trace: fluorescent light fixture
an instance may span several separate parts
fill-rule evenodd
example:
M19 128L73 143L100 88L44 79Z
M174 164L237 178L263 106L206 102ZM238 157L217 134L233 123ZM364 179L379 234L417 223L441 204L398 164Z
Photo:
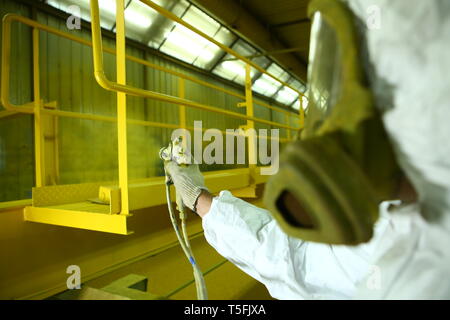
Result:
M194 65L199 67L202 68L207 68L214 61L215 61L217 56L221 50L220 48L213 44L210 44L203 48L203 49L200 54L197 58L194 63Z
M214 67L213 73L218 75L224 78L243 84L245 81L245 64L241 61L234 60L230 61L224 61L219 64L215 69ZM231 55L226 55L225 59L231 58ZM253 69L251 72L251 76L255 75Z
M234 75L245 77L245 66L243 62L239 61L226 61L222 63L223 68L227 70L233 74L236 74Z
M99 4L100 12L107 13L105 14L116 16L116 1L108 0L99 0Z
M294 91L291 89L287 87L283 87L277 94L275 98L278 101L286 105L291 105L294 101L294 100L298 98L298 94Z
M127 27L132 26L130 27L139 31L144 31L148 29L151 25L154 19L157 14L156 12L146 5L140 2L135 0L126 8L125 13L125 19L127 23Z
M288 81L290 77L288 73L283 70L280 66L275 63L273 63L267 68L267 72L273 75L279 79L284 82L286 82Z
M236 38L229 30L223 27L222 26L214 36L214 39L220 43L225 44L223 45L229 46Z
M164 44L161 48L161 51L174 56L184 61L188 62L200 67L206 67L217 55L221 51L220 48L185 27L181 25L177 24L173 31L169 33Z
M261 77L256 80L253 86L253 90L259 93L270 97L271 96L276 92L281 85L281 84L265 74L264 73Z
M127 37L143 42L148 42L147 45L186 62L207 70L219 59L223 52L220 48L182 25L168 20L164 18L160 19L157 12L139 0L132 0L125 10L125 17L127 33ZM236 42L236 35L207 14L185 0L150 0L160 6L170 10L174 14L224 45L229 46L235 42L231 49L244 56L255 55L258 51L248 43L241 39ZM242 84L245 84L245 63L239 60L221 61L211 72L226 79ZM251 60L282 81L291 83L293 87L300 91L304 91L305 87L302 83L294 79L276 63L271 63L267 57L258 57ZM114 27L116 18L116 0L99 0L100 13L101 17L100 22L102 27L110 30ZM271 97L278 91L282 84L269 76L262 74L253 85L253 90L263 95ZM61 10L68 12L68 7L72 5L80 5L82 18L90 22L90 0L46 0L48 4ZM284 104L291 105L298 96L293 90L284 87L274 98ZM318 92L312 92L313 96L317 96L318 100L324 97ZM251 78L255 76L255 70L251 69ZM235 57L227 54L224 60ZM307 105L307 99L303 98L305 109Z
M219 29L221 27L219 23L197 8L192 5L183 17L183 20L192 25L196 28L200 30L204 33L211 37L213 37Z
M240 39L233 45L232 49L238 53L244 56L248 56L252 55L256 53L256 50L248 44L244 42L244 41Z

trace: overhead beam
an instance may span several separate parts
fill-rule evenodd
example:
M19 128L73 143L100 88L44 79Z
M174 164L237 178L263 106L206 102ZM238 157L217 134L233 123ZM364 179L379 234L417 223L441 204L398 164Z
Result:
M309 23L312 21L308 18L304 18L302 19L301 19L285 22L271 25L270 27L273 28L280 28L289 26L299 24L305 23Z
M294 52L298 52L304 50L303 48L286 48L288 49L283 49L274 51L257 53L252 55L244 56L245 58L250 59L263 56L268 56L286 53ZM222 59L222 61L231 61L238 60L240 59L234 58L229 58L227 59Z

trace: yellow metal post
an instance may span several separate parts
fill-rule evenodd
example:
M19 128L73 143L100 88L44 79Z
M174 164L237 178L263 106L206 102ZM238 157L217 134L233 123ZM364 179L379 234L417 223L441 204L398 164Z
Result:
M246 131L248 134L248 152L249 168L251 180L250 181L250 185L254 185L254 177L256 173L257 161L257 150L256 141L255 122L252 120L247 120ZM250 64L246 64L245 74L246 76L245 80L246 114L250 117L254 117L254 110L252 90L251 66Z
M179 104L179 122L180 128L187 129L186 112L186 106L184 105ZM185 79L183 78L178 78L178 91L179 98L185 99ZM187 144L187 140L183 138L183 147L185 150L189 147ZM188 151L191 152L191 150Z
M125 215L129 214L128 176L127 141L127 125L126 102L126 93L117 91L117 96L118 140L118 151L119 181L119 185L121 192L121 214ZM116 0L116 48L117 52L116 56L117 74L117 82L122 85L126 85L126 56L125 39L124 0Z
M285 121L287 125L290 125L290 115L286 113L285 116ZM286 129L287 135L287 139L290 140L291 138L291 131L290 129Z
M59 178L59 160L58 153L59 155L58 142L58 117L54 115L48 114L45 113L45 110L56 110L57 106L56 100L51 103L41 104L42 107L41 112L41 120L43 140L42 150L43 158L43 167L45 171L45 176L44 185L54 185L58 184Z
M39 29L33 28L32 34L33 50L33 82L34 86L33 90L34 96L34 120L35 130L34 134L35 142L35 168L36 186L39 187L43 186L45 183L45 165L43 149L43 133L41 109L40 85L39 64Z
M180 104L179 107L179 115L180 127L182 128L186 128L187 124L186 123L186 108L185 106ZM181 78L179 78L178 84L179 88L178 89L179 93L179 97L183 99L185 98L185 79Z

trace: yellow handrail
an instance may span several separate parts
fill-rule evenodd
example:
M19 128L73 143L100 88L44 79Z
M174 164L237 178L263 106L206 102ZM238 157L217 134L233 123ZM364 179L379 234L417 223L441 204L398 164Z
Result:
M298 128L267 120L245 115L239 113L221 109L189 100L152 91L138 88L128 85L115 82L108 79L104 71L103 54L98 0L91 0L91 13L92 35L94 66L94 76L100 86L107 90L115 92L122 92L131 95L181 105L187 106L199 109L217 113L244 120L249 120L265 124L293 130L298 130Z
M10 60L11 25L11 14L6 14L3 19L2 38L2 55L1 62L2 60L1 81L1 95L0 100L4 107L7 111L18 112L32 114L34 113L34 106L29 106L23 105L21 106L13 104L9 102L9 90Z
M191 25L171 12L151 1L147 0L138 0L140 1L167 18L180 24L217 46L226 52L236 57L236 58L251 66L260 72L270 77L281 84L289 88L298 94L300 103L300 124L303 125L304 113L303 106L302 97L306 97L304 94L287 83L278 78L264 69L258 65L254 63L249 59L241 55L228 47L217 41L200 30ZM270 109L274 108L271 106L266 104L262 104Z
M129 215L128 201L127 142L127 124L176 129L180 128L180 124L171 124L140 120L126 119L126 94L177 104L181 109L186 106L208 111L247 121L246 129L254 129L254 122L261 123L287 129L290 136L290 130L298 130L298 128L285 124L258 118L253 116L253 102L251 86L250 68L255 66L250 62L246 64L246 77L245 96L184 74L152 64L144 60L125 54L125 41L124 0L118 0L116 16L116 50L102 47L102 42L99 13L98 0L91 0L92 30L92 42L80 38L15 14L6 14L3 19L2 42L2 53L1 88L0 99L6 110L0 112L0 118L16 113L23 113L34 114L35 124L35 131L36 183L38 187L45 184L45 180L37 177L44 177L45 162L43 155L45 151L42 141L44 134L42 128L42 115L47 115L105 121L117 123L119 150L119 184L121 192L121 207L120 214ZM117 103L118 115L114 117L43 108L52 105L43 103L40 96L39 77L39 29L85 45L92 46L94 61L94 76L97 82L104 88L117 93ZM163 71L173 74L183 79L189 80L243 99L247 108L246 114L225 110L185 99L181 94L177 97L137 88L127 85L125 77L125 59ZM10 100L11 26L13 21L18 21L33 28L33 65L34 101L21 105L11 104ZM113 82L107 79L103 67L103 51L116 55L118 82ZM261 105L284 112L288 115L289 111L273 107L263 102ZM228 135L241 135L243 132L231 132L219 130ZM277 137L262 137L268 139L286 141L291 140ZM191 130L199 130L188 126L184 124L185 128ZM254 169L255 165L250 164L250 173ZM185 122L182 117L180 112L180 122ZM256 132L249 135L257 137ZM252 181L250 185L255 185L256 181ZM300 117L300 125L302 125L302 117ZM227 48L226 52L233 51ZM300 115L304 114L302 109Z
M270 73L247 58L243 56L209 36L191 25L171 12L167 10L153 2L148 0L138 0L140 1L167 18L176 22L182 25L212 43L219 47L226 52L234 56L238 59L248 64L260 72L265 74L272 78L276 81L298 93L299 97L303 96L305 95L285 82L279 79ZM91 3L91 11L92 9L92 1Z
M12 104L9 100L10 53L11 41L11 25L13 21L20 22L34 28L54 34L81 44L87 45L92 47L92 42L48 26L42 24L22 16L15 14L8 14L3 17L2 40L2 57L1 88L1 94L0 99L6 111L0 113L0 118L5 117L17 113L24 113L33 114L35 109L33 103L29 103L21 105ZM245 96L209 83L170 69L162 67L131 55L126 55L127 59L160 71L166 72L185 79L217 90L239 98L245 99ZM51 114L66 117L70 117L104 121L106 117L91 115L77 116L78 113L71 112L44 110L43 113ZM265 106L272 109L290 114L290 111L274 107L258 100L258 104ZM116 50L104 46L103 51L112 54L116 54ZM136 124L143 121L136 120L136 121L130 120ZM266 124L279 125L279 123L266 123ZM291 130L298 130L298 128L290 127ZM165 127L158 125L154 123L156 127ZM242 117L247 120L244 115L240 115ZM146 125L151 125L149 121ZM110 117L109 121L114 118Z

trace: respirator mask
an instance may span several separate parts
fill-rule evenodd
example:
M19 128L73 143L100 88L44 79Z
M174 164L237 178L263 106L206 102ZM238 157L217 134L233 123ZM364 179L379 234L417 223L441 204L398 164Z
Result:
M329 0L313 0L310 4L308 13L312 20L309 64L308 69L308 106L306 111L305 126L299 133L297 139L286 146L280 156L280 167L278 173L270 177L265 188L264 203L284 231L291 236L305 240L335 244L356 244L369 241L372 237L374 224L378 217L379 202L392 199L402 175L396 162L392 148L375 105L362 63L361 44L352 12L341 1Z

